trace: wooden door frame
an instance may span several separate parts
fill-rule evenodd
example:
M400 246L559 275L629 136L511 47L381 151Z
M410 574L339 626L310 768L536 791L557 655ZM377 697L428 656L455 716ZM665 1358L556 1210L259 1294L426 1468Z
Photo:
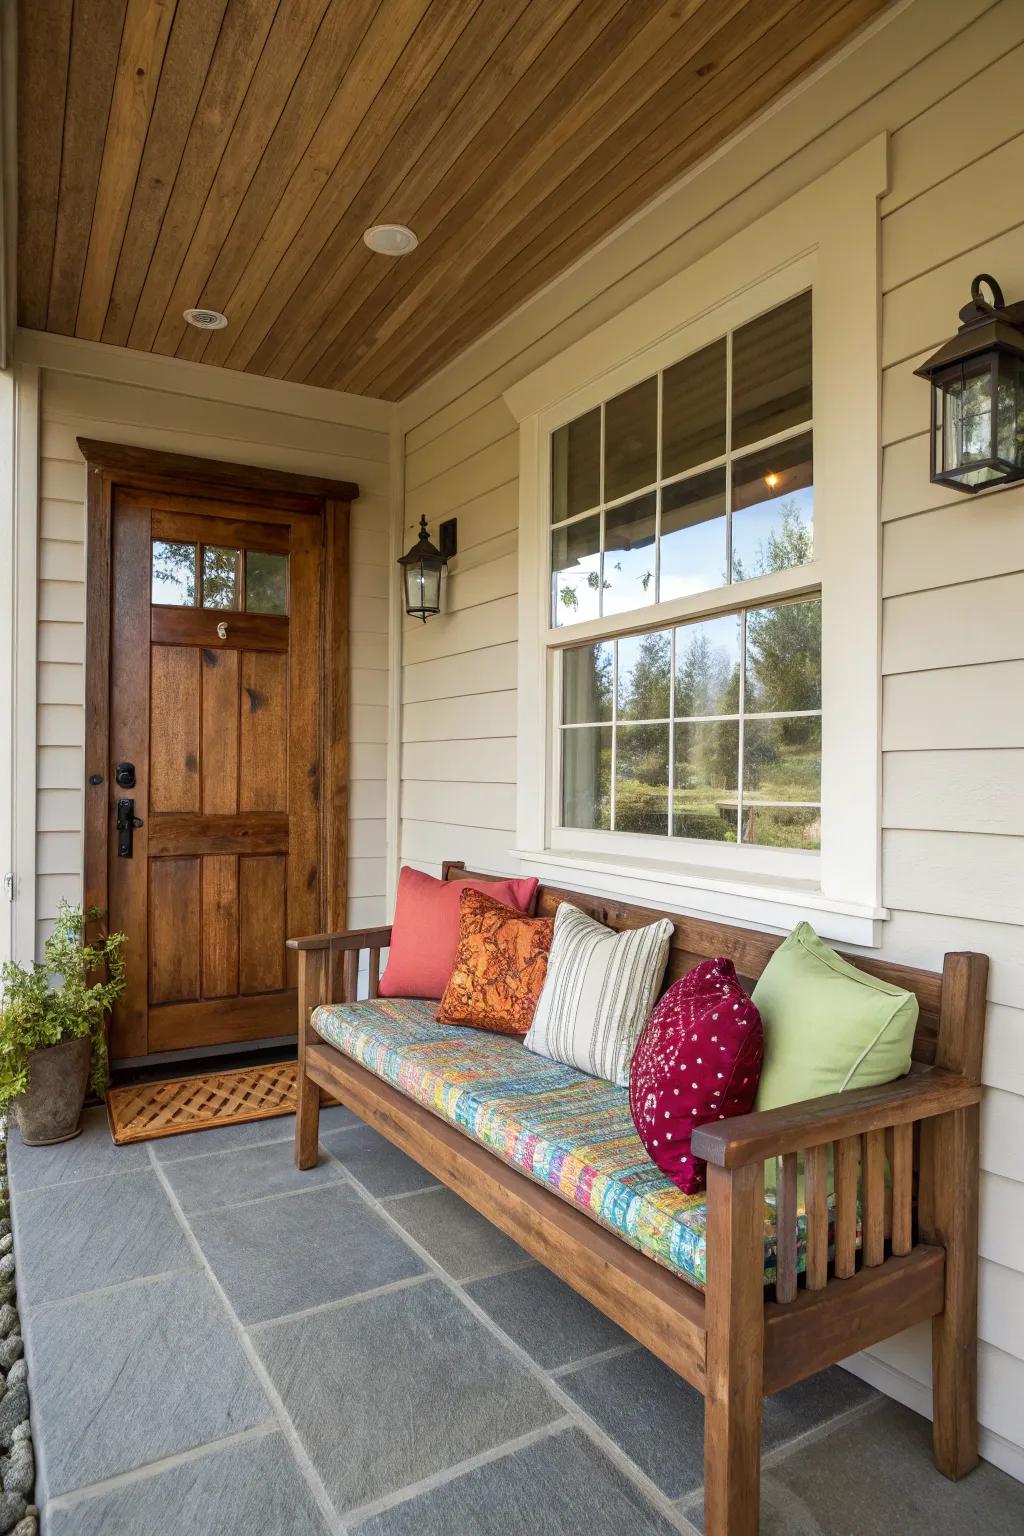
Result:
M87 463L85 726L84 905L108 912L108 879L111 830L109 771L112 563L112 516L115 490L152 491L229 503L254 492L269 509L318 517L323 531L323 548L320 633L320 785L321 911L325 931L347 927L347 888L349 657L349 510L360 489L353 483L79 438L77 443Z

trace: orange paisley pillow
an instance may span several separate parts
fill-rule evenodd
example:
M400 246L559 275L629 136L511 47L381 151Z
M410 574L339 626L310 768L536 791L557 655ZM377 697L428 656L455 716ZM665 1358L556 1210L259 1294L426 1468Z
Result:
M553 933L553 918L529 918L479 891L467 887L460 895L460 936L453 970L436 1016L439 1022L484 1028L506 1034L525 1035L529 1029L545 977Z

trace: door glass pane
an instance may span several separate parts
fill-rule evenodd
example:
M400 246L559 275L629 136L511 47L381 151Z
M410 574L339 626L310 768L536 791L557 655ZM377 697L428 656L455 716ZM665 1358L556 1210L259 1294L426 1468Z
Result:
M240 550L222 547L202 546L202 604L203 608L228 609L238 609L240 605L239 596L239 578Z
M196 601L196 545L156 540L152 544L152 603L171 606L194 606Z
M610 790L612 747L612 728L608 726L565 728L561 731L562 750L562 826L596 830L609 830L611 825Z
M794 710L816 710L821 708L821 603L819 598L748 611L747 618L745 708L748 713L778 713Z
M819 716L747 720L744 727L743 780L745 799L773 802L816 802L820 800L821 764L821 721Z
M246 554L246 608L249 613L260 613L285 614L288 610L288 555L249 550Z
M675 708L677 718L723 715L739 713L740 615L733 613L722 617L682 626L676 632L676 655Z
M610 641L589 646L572 647L563 653L562 710L563 723L572 724L611 720L612 714L613 645Z
M667 836L668 831L668 783L669 727L665 725L621 725L616 731L615 831Z
M739 721L711 721L676 724L674 751L673 835L722 842L736 842L737 792L739 761Z
M660 600L664 601L719 587L728 582L726 543L726 471L723 467L663 488L660 551Z
M619 718L638 720L667 719L670 711L671 653L671 632L664 631L619 639L618 644L618 691L617 706Z
M813 559L813 455L811 434L805 434L772 448L758 451L732 463L732 579L738 581L795 567Z
M811 296L810 290L741 327L733 336L732 425L732 449L738 449L812 419L812 355Z
M551 443L552 467L551 502L551 518L554 523L588 510L598 504L600 497L600 407L563 426L553 433Z
M594 515L552 530L553 626L561 626L599 617L600 611L601 560L600 554L600 515Z
M609 614L631 611L652 604L656 597L655 566L656 497L653 493L605 512L605 553L603 574L602 613Z
M662 433L662 477L669 477L724 455L726 446L726 342L725 337L667 369L663 376Z
M607 402L605 408L605 466L604 499L607 503L655 481L657 473L657 405L658 385L656 376L646 380Z

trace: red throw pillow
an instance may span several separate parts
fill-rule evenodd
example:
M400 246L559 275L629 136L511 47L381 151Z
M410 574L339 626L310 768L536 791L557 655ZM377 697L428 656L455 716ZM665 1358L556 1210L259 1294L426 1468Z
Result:
M696 1193L705 1186L706 1164L691 1154L691 1131L706 1122L748 1113L753 1109L763 1056L763 1032L759 1012L738 981L733 963L725 958L703 961L670 987L649 1018L632 1058L630 1077L630 1106L635 1127L651 1159L684 1193Z
M525 914L531 912L537 885L537 879L469 880L442 881L407 866L401 868L388 962L379 984L379 996L441 999L452 972L459 940L459 893L468 888L483 892L505 905Z

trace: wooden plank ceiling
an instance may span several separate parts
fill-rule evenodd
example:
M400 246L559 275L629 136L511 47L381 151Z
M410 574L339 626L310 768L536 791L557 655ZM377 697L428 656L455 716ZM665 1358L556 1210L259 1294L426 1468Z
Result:
M19 321L24 326L393 400L403 397L749 120L887 4L887 0L21 0L19 20ZM408 223L421 239L415 253L397 260L368 251L361 234L375 222ZM228 329L204 335L181 320L190 305L225 311Z

